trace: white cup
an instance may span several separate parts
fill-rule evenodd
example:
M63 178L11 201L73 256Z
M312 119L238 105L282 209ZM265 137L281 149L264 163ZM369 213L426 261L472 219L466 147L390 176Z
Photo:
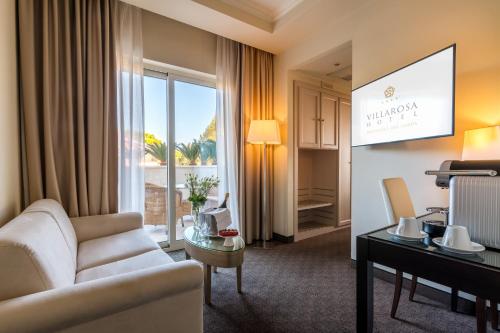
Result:
M453 225L448 225L446 229L442 240L442 244L447 247L453 248L461 250L470 250L473 248L467 228L463 226Z
M421 236L421 235L417 219L414 217L401 217L399 221L399 223L395 232L395 234L401 236L417 238Z

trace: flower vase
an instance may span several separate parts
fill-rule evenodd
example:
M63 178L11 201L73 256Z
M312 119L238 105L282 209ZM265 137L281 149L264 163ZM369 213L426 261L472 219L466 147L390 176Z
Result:
M191 213L193 220L193 225L194 229L198 231L201 229L200 226L200 221L199 216L202 206L198 204L194 203L192 203Z

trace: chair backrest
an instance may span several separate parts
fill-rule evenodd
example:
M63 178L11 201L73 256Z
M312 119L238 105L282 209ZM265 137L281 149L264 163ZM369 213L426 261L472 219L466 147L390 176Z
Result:
M182 205L183 195L181 191L180 190L176 190L175 203L175 205L176 209L180 209Z
M380 183L383 197L388 219L388 224L398 223L400 217L416 217L415 212L411 198L406 184L403 178L389 178L387 179L383 179Z
M76 253L76 236L73 240L74 231L70 221L65 221L64 216L66 216L63 209L54 201L46 201L27 209L23 213L0 228L0 300L12 298L56 288L73 285L75 281L76 267L75 259Z

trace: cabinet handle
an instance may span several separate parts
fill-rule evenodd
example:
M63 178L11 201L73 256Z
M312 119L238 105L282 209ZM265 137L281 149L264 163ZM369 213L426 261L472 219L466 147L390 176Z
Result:
M323 118L319 119L320 122L324 122L325 120L326 119L321 119Z

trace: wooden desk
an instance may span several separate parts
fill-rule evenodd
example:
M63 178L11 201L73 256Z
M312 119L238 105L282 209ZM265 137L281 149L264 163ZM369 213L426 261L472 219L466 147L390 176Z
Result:
M356 266L357 270L357 287L356 291L357 317L357 332L373 332L373 263L384 265L449 287L454 288L487 300L500 300L500 251L489 249L477 255L460 255L444 251L432 245L431 240L427 238L424 242L406 242L394 239L386 231L390 226L370 233L358 236L356 240L357 256ZM487 311L483 307L477 311Z

